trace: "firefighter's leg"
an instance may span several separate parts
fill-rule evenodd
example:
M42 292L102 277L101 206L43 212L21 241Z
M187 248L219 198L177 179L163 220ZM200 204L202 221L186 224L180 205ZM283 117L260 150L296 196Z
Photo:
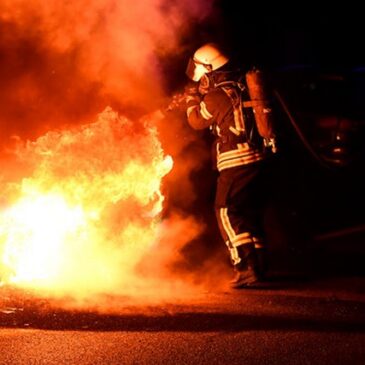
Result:
M234 225L232 225L235 219L229 216L228 208L219 208L217 211L218 224L223 238L225 238L225 241L229 250L231 261L233 265L235 273L235 277L230 283L233 288L241 288L251 286L259 280L259 272L255 246L251 232L237 232Z
M256 251L258 266L258 271L260 279L264 279L268 270L267 247L264 237L264 233L263 220L266 201L266 192L263 186L264 170L264 165L254 165L243 169L241 173L235 176L227 203L228 209L228 214L236 231L244 232L246 231L251 233L251 238Z
M221 234L229 249L231 259L237 274L232 284L235 288L248 286L255 282L259 279L260 273L255 245L258 247L263 245L263 240L259 239L258 215L256 202L254 198L255 194L255 186L258 172L257 167L247 167L238 169L230 169L222 173L218 179L217 192L215 204L216 213L218 224Z
M236 247L237 254L240 258L240 262L234 265L235 276L230 282L231 287L239 289L240 288L250 287L259 281L260 279L258 271L258 266L256 252L253 243L243 245Z

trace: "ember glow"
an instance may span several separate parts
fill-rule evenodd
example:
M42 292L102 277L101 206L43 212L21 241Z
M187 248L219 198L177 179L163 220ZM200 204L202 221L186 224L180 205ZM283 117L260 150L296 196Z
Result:
M145 124L134 123L108 108L99 116L97 122L69 130L49 133L18 148L18 157L32 172L31 176L23 178L19 183L2 183L1 189L6 192L9 198L0 214L0 252L2 280L8 283L45 290L52 293L95 292L107 292L115 286L122 287L127 283L138 280L134 268L156 242L158 231L159 215L163 205L163 197L160 191L162 179L172 168L171 156L165 156L153 128Z

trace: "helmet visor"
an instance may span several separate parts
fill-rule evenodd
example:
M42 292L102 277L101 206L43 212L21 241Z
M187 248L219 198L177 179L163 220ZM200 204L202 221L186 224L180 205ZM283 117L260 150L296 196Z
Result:
M200 80L202 76L208 72L208 71L204 64L198 63L195 62L194 59L190 58L186 69L186 75L192 80L196 82Z

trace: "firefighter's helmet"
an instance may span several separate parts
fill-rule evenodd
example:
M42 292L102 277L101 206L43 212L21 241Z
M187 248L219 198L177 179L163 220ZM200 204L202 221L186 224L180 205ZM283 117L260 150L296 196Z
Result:
M203 75L210 72L218 69L226 64L229 60L228 58L216 44L212 43L207 43L196 50L192 58L190 58L187 66L186 73L189 78L194 81L199 81Z

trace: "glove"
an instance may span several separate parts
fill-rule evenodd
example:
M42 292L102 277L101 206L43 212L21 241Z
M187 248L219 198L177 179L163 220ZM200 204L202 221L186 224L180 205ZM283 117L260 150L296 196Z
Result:
M169 104L165 109L165 111L172 111L181 109L182 106L186 104L186 97L185 93L181 93L177 94L174 94L171 99Z
M185 101L188 107L194 105L199 104L201 99L201 96L199 92L199 84L200 83L191 81L185 86L184 91L185 97Z
M189 82L185 87L183 93L178 93L173 95L168 105L164 110L166 112L174 111L178 110L182 111L186 109L187 106L190 106L190 102L193 102L192 105L200 103L200 95L198 89L200 83L193 82Z

